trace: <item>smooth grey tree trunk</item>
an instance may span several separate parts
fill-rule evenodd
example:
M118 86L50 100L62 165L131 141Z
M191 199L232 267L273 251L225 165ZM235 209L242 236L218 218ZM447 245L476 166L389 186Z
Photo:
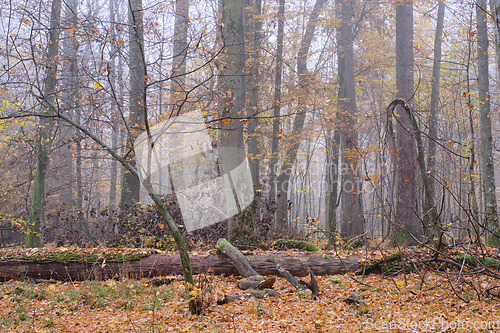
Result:
M409 235L410 233L419 240L422 234L422 228L418 217L416 181L416 158L413 134L413 126L412 121L406 112L399 106L395 113L401 116L396 117L397 155L396 204L396 210L394 234L396 243L413 244L415 240ZM414 93L414 79L413 30L413 2L409 0L403 0L396 7L396 75L397 97L406 101L411 105L411 99Z
M445 3L439 0L434 45L434 52L433 73L431 87L431 96L429 122L428 154L427 164L429 176L429 184L431 192L434 194L435 176L435 166L437 142L436 141L438 137L439 120L438 116L439 110L440 86L442 50L442 39L444 23Z
M479 115L481 139L482 184L483 186L485 214L484 226L496 233L490 236L488 242L491 245L500 246L500 235L498 223L498 217L495 186L495 179L493 155L493 147L491 127L491 118L489 84L488 43L487 18L486 10L487 6L486 0L477 0L476 5L477 41L478 67L478 81Z
M222 6L223 10L222 15L223 28L224 60L226 65L221 76L221 85L223 98L221 115L228 120L222 122L222 128L220 140L220 145L222 149L221 160L223 169L226 174L240 164L246 158L243 134L243 123L239 120L244 113L246 102L246 91L245 68L246 64L244 20L244 8L242 0L223 0ZM255 242L255 226L251 206L244 208L240 207L240 213L229 219L228 230L229 241L239 246L247 246ZM233 154L223 153L226 147L235 148Z
M111 140L111 148L116 151L118 145L119 123L118 121L119 117L118 108L119 99L117 95L117 89L116 85L117 79L117 63L118 51L117 42L119 38L116 33L116 28L117 20L116 20L118 8L117 7L117 0L109 0L110 28L110 33L112 41L110 55L110 83L112 95L111 106L111 123L112 127ZM110 176L109 199L109 207L112 211L116 206L118 168L117 161L111 159Z
M130 113L128 126L130 129L130 134L127 138L127 161L133 168L136 165L134 156L133 143L135 139L141 133L145 118L146 106L146 71L144 49L144 33L142 0L128 0L129 32L129 65L130 85L129 108ZM133 176L129 171L125 170L121 197L120 208L125 210L139 201L140 185L139 179Z
M333 135L329 129L326 136L326 159L327 163L326 168L326 201L325 205L326 209L326 221L325 226L328 237L328 246L331 246L332 237L337 228L337 208L338 186L338 171L340 138L340 134L338 130L334 130Z
M186 73L188 41L189 13L189 9L190 5L189 0L176 0L175 12L174 35L173 50L172 67L170 89L170 103L172 106L172 112L174 116L184 112L181 110L185 102L187 97L185 84L186 80Z
M259 89L260 81L260 60L261 39L262 21L261 14L262 0L252 0L250 7L249 20L248 24L251 30L249 33L251 47L249 51L250 74L248 82L248 86L250 91L249 104L247 109L248 125L248 151L249 165L255 190L260 190L260 179L259 175L260 161L259 137L256 131L259 123L258 118L260 93Z
M279 154L280 117L281 111L281 92L282 84L283 62L283 44L284 30L285 8L285 0L279 0L278 16L277 41L275 73L274 88L273 127L271 142L271 154L269 168L269 192L268 196L269 202L270 206L276 198L276 187L277 165Z
M46 117L41 117L38 132L39 136L35 175L29 219L25 242L25 247L39 247L43 245L45 201L46 178L49 168L49 153L51 145L54 121ZM43 98L41 102L41 114L54 114L52 107L55 101L55 91L57 80L57 71L58 63L60 26L61 12L61 0L55 0L52 2L48 44L46 72L44 82L44 87Z
M338 102L338 107L339 120L338 125L341 129L340 144L342 165L341 170L341 213L340 220L341 224L340 229L341 235L346 238L358 237L364 234L364 221L362 199L362 183L359 176L360 172L358 147L358 134L356 128L356 118L357 114L356 105L353 42L352 24L353 10L353 1L349 0L341 0L337 2L338 6L337 11L341 22L337 32L338 60L339 81Z
M289 184L293 165L295 162L301 140L300 140L305 121L306 116L308 88L310 79L310 74L307 68L307 60L309 51L317 24L319 15L322 9L323 4L328 0L316 0L314 7L310 15L297 55L297 73L299 84L298 106L292 129L292 142L289 149L286 151L280 174L277 178L277 192L276 227L285 230L288 226L287 214L288 208L288 198Z
M78 43L76 39L78 26L78 2L73 0L68 0L62 9L65 14L63 26L65 26L63 48L63 68L62 79L64 80L63 107L68 116L73 118L79 107L80 99L80 93L78 83L78 66L77 61ZM61 170L54 178L59 179L62 188L60 192L61 201L65 204L65 209L69 210L75 207L74 195L75 183L75 169L73 155L73 142L76 136L75 131L65 123L61 123L59 135L61 141L61 146L56 152L58 163Z
M492 16L494 27L495 45L496 55L497 71L497 75L500 80L500 0L490 0L490 11Z

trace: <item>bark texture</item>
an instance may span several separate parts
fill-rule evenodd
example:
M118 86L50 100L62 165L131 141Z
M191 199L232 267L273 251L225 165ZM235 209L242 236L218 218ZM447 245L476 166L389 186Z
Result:
M246 97L246 64L244 20L244 2L240 0L223 0L223 11L222 15L223 29L222 33L225 51L224 56L225 68L221 76L223 100L221 114L227 120L222 122L222 128L220 141L222 169L231 179L229 172L237 167L246 158L243 134L243 124L240 120L245 115ZM229 219L228 228L228 236L230 241L238 246L247 246L255 242L255 228L253 214L251 207L240 207L237 201L240 213ZM230 149L223 153L226 148Z
M144 125L146 109L146 70L144 54L144 33L142 0L128 0L129 12L129 57L130 79L130 90L129 103L130 117L128 126L131 130L127 139L127 160L135 169L135 159L133 147L133 142L140 134ZM120 205L121 209L126 209L139 201L140 187L140 181L127 170L125 170Z
M178 253L156 254L134 261L122 263L113 262L90 264L71 262L66 264L54 262L40 263L35 263L27 261L0 262L0 281L23 278L44 279L69 280L104 279L121 277L136 278L183 274ZM245 256L251 266L261 275L279 275L280 273L273 262L272 257L278 259L282 267L295 276L307 276L310 270L316 275L342 274L348 272L354 272L359 269L358 261L361 257L353 256L344 259L333 257L326 259L323 255L303 253L305 254L291 256L287 255L265 255ZM238 271L232 260L225 255L212 255L206 256L191 254L191 265L194 274L204 273L210 268L214 274L237 275Z
M410 244L415 243L410 233L417 238L421 237L422 229L418 219L416 181L416 157L414 141L412 134L413 125L411 120L404 110L400 109L396 111L397 133L397 163L396 168L397 172L396 187L396 210L394 234L394 239L397 243ZM396 7L396 73L397 97L406 101L411 106L410 100L413 96L414 90L414 65L413 42L413 2L409 0L403 0Z
M491 128L491 118L489 84L488 45L487 16L486 12L487 6L486 0L477 0L476 5L477 39L478 69L478 85L480 132L481 141L482 183L484 195L485 217L483 226L495 233L488 239L489 245L500 246L500 233L498 230L498 217L495 186L495 179L493 153L493 144Z
M342 0L337 2L338 6L337 10L341 25L337 32L339 82L338 101L338 125L341 129L340 142L342 166L341 171L342 182L341 183L341 235L346 238L357 237L364 234L364 223L362 199L362 183L359 176L360 171L358 145L358 135L356 127L356 120L357 114L355 84L352 23L353 11L353 1L349 0Z
M32 200L28 224L29 228L26 233L25 247L40 247L43 243L44 221L46 186L46 180L49 168L49 152L51 147L53 128L53 121L51 118L41 117L38 132L38 147L36 163L36 168L32 194ZM57 69L59 49L60 22L61 16L61 0L54 0L52 3L48 46L46 74L44 82L45 86L41 102L41 113L50 114L54 113L53 107L55 99L55 91L57 80Z

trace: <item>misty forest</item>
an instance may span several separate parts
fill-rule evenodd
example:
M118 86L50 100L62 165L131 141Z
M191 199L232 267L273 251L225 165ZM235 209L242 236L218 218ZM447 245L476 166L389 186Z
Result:
M0 0L0 233L0 281L0 305L0 330L72 331L68 325L80 325L75 331L125 331L125 326L81 326L76 317L52 318L53 308L34 313L39 298L64 309L71 304L81 313L131 311L130 320L121 322L131 331L270 332L287 330L329 332L342 327L355 332L390 326L391 311L424 323L426 306L462 307L467 320L497 320L500 307L500 230L496 184L500 182L500 0L65 0ZM292 298L315 315L310 318L290 308ZM376 309L388 298L411 308ZM371 295L378 283L386 294ZM457 319L452 315L440 324L451 325ZM92 288L106 288L99 297ZM66 303L57 302L57 297L69 297ZM140 298L154 303L146 308ZM328 297L333 291L346 297ZM261 320L262 329L251 327ZM344 317L342 326L334 317Z

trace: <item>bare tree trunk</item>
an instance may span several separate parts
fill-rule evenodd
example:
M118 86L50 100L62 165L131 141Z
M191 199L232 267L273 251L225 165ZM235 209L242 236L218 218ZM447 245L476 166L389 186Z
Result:
M440 85L442 49L441 50L444 21L445 7L445 3L441 1L438 1L438 12L434 44L434 53L433 74L431 88L431 98L430 107L429 126L428 155L427 164L429 175L429 185L432 193L434 196L435 161L437 144L436 146L437 134L439 123L438 115L439 109Z
M353 4L351 0L341 0L336 2L341 8L337 8L341 21L341 25L337 32L339 84L338 101L339 125L341 129L340 142L342 166L341 171L341 227L340 229L342 236L348 238L360 236L364 234L364 222L362 202L362 182L360 181L359 172L358 134L356 128L356 102L353 47L352 21L353 13Z
M173 115L177 115L183 112L181 109L187 97L185 85L186 79L186 70L187 56L188 42L187 38L188 34L189 18L189 0L176 0L175 15L173 52L172 69L170 91L170 103L172 106L172 111Z
M142 125L144 124L146 108L146 70L144 54L144 36L143 13L142 0L128 0L129 12L129 53L130 85L129 108L130 116L129 122L130 134L127 138L127 162L134 167L136 163L134 155L133 144L134 139L141 133ZM120 207L125 210L132 205L139 201L140 185L139 179L135 177L125 169L121 198Z
M77 58L78 46L76 30L78 29L78 1L70 0L65 3L65 15L64 24L66 29L64 36L63 52L64 56L63 71L63 78L66 89L63 96L64 98L65 111L69 117L73 118L80 105L79 76ZM75 171L73 157L72 144L76 131L66 124L62 123L59 135L62 141L62 145L57 153L59 162L62 172L59 172L54 178L62 180L61 183L62 188L60 194L61 201L64 202L66 210L74 208L75 204L73 190L75 187Z
M487 6L486 0L478 0L476 3L476 11L478 58L478 80L479 114L481 134L481 142L482 182L484 195L485 217L484 226L496 233L489 238L488 243L496 246L500 246L500 234L498 231L498 217L495 188L495 180L493 154L492 150L493 148L491 128L491 118L489 86L488 44L487 18L486 14Z
M117 95L117 89L116 85L117 79L117 63L116 65L118 54L117 41L119 38L116 33L116 28L117 20L116 18L118 10L117 5L117 0L110 0L109 6L110 16L110 31L112 42L110 54L110 84L113 97L111 101L111 123L112 129L111 148L116 151L118 144L119 124L118 120L119 114L118 110L119 99ZM109 207L113 210L116 206L117 185L118 173L118 166L116 160L111 160L110 177L109 200Z
M490 9L494 24L495 47L496 52L497 72L498 77L500 78L500 0L490 0Z
M244 8L242 0L223 0L223 11L222 16L224 44L226 50L224 54L225 69L221 77L223 99L221 115L230 119L223 122L220 142L221 146L221 159L224 173L231 177L229 173L245 160L245 151L243 133L243 123L239 120L245 109L246 99L245 56ZM255 241L255 226L251 206L244 208L237 203L240 213L229 219L228 234L230 241L240 246L247 246ZM230 149L224 153L226 148Z
M416 238L420 238L422 233L422 228L418 218L417 204L416 177L416 157L414 143L414 139L411 133L413 126L412 121L406 112L400 109L397 113L401 116L396 118L396 122L398 147L397 156L396 218L395 233L394 235L396 243L413 244L414 240L409 234L413 234ZM412 98L414 91L414 78L413 69L414 65L413 46L413 4L411 0L404 0L396 6L396 73L397 97L401 98L408 102Z
M332 236L337 228L337 207L338 185L338 169L339 157L340 135L339 131L335 130L333 133L333 138L330 130L329 130L325 139L327 144L326 151L327 168L326 175L326 182L327 186L326 197L326 231L328 234L328 246L331 246Z
M470 153L469 156L468 175L469 183L468 200L466 200L471 207L471 216L469 220L472 220L472 227L474 231L475 240L478 241L481 233L479 226L479 211L476 194L475 185L475 177L474 172L476 160L475 159L475 133L473 117L473 107L470 93L467 94L468 116L471 139L469 146ZM466 71L467 92L470 92L471 87L470 84L470 71L472 51L472 43L471 34L469 34L468 41L468 47ZM471 32L472 27L469 27Z
M307 68L307 59L310 47L318 21L318 17L322 9L323 4L328 0L316 0L314 7L310 15L300 46L297 56L297 72L299 83L298 109L294 121L292 131L292 143L290 147L287 151L282 165L280 174L277 178L277 197L276 226L284 230L288 225L287 217L288 203L288 197L289 183L293 165L295 162L301 140L300 139L304 125L306 116L306 105L310 75Z
M43 245L45 201L46 178L49 168L49 154L53 130L53 121L51 118L41 117L38 132L39 136L36 169L29 220L25 243L25 247L39 247ZM54 0L52 3L47 56L47 64L43 97L41 104L42 109L40 113L49 114L53 113L51 107L55 101L55 91L57 79L57 69L59 49L59 43L61 8L61 0Z
M262 23L261 14L262 0L252 0L253 3L250 7L250 15L249 26L251 30L250 34L252 47L249 53L250 57L250 73L248 86L250 91L249 103L247 111L248 123L248 146L249 164L255 191L260 189L259 171L260 165L260 152L258 138L258 134L256 130L258 126L258 114L259 110L258 101L260 97L259 87L260 83L260 60L261 37Z
M271 142L271 154L269 166L269 188L267 208L273 210L274 208L276 198L277 174L277 166L279 154L279 143L280 127L281 93L282 84L283 62L283 45L284 29L285 7L285 0L279 0L278 19L277 44L275 74L274 89L273 128ZM274 219L274 226L276 226L276 219Z

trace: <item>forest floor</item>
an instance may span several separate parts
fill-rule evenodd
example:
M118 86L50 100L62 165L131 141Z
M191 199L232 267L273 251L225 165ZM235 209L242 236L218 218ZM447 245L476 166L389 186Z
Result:
M469 275L464 271L445 270L437 271L430 269L388 276L376 274L361 276L352 273L332 276L316 276L321 291L314 299L309 291L297 291L285 279L278 277L273 289L279 292L280 296L261 299L249 298L218 306L217 301L225 296L246 293L236 287L236 282L242 278L234 275L228 277L209 275L196 277L204 281L200 297L204 298L205 307L200 315L191 315L188 310L185 286L180 275L162 279L87 281L11 281L0 283L0 332L283 332L500 332L500 300L497 295L485 295L483 290L496 290L499 281L484 275ZM353 293L358 293L363 297L363 301L351 304L345 300ZM158 281L167 282L159 285Z

